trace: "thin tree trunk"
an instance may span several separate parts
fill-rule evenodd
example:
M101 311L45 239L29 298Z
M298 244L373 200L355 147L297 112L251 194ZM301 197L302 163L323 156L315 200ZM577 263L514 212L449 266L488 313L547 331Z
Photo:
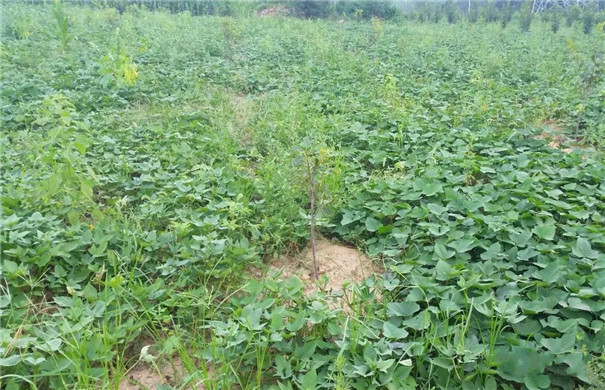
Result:
M310 164L307 157L307 170L310 186L310 219L311 217L310 225L311 243L313 260L314 272L314 276L317 281L319 278L319 271L316 256L316 251L315 228L315 186L314 179Z

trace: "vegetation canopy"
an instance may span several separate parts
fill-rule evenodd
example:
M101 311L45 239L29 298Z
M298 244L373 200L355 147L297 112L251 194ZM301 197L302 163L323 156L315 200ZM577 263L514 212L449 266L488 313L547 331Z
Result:
M584 7L552 7L537 15L530 3L474 2L468 10L458 2L425 3L404 10L387 2L264 3L100 1L63 3L57 2L1 2L1 163L0 388L5 389L231 389L602 389L605 381L605 162L602 150L605 133L604 15L596 2ZM331 289L314 253L305 283L318 283L311 290L297 277L281 278L268 267L274 259L292 259L316 237L322 249L329 240L356 247L374 261L365 281ZM157 381L142 383L138 370L156 373Z

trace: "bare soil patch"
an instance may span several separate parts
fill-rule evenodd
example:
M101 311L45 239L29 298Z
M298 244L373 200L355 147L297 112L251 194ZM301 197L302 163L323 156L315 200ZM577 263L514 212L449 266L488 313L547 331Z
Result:
M192 381L185 387L181 387L184 383L184 379L188 374L181 360L178 356L174 356L170 363L166 362L162 365L158 365L159 373L152 365L140 362L132 369L120 383L118 389L121 390L156 390L157 386L162 385L175 386L190 390L204 390L206 389L201 380ZM212 378L212 369L208 366L208 375Z
M381 267L355 248L342 245L323 239L317 239L316 254L319 270L320 279L325 275L328 279L326 291L341 291L346 282L360 283L373 274L381 273ZM273 270L280 270L282 274L282 279L287 279L293 276L297 276L303 281L305 294L310 295L314 292L318 291L320 287L315 283L313 271L313 259L311 247L309 246L298 256L287 256L273 262L270 267Z
M560 150L568 154L573 152L574 148L579 146L575 144L575 141L566 136L564 131L561 125L557 123L548 121L550 122L544 122L543 127L546 129L533 138L536 139L544 140L550 148ZM568 146L573 143L574 145Z
M570 147L562 147L562 144L565 144L567 140L563 135L546 131L543 131L538 135L533 138L540 139L546 141L548 146L553 149L557 149L562 151L566 153L571 153L574 149Z

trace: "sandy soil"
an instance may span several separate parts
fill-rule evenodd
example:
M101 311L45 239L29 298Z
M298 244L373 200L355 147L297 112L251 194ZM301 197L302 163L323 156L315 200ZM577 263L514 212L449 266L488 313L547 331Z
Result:
M206 388L200 380L190 383L185 387L183 387L183 379L188 375L179 357L174 355L171 363L166 363L159 366L159 373L151 365L140 362L132 369L120 383L118 389L121 390L156 390L159 385L175 386L180 389L197 390L205 390ZM213 376L211 370L209 369L209 376Z
M347 281L355 283L360 283L368 277L381 271L380 267L354 248L334 243L324 239L317 239L316 256L319 268L320 280L324 275L328 277L327 291L337 291L342 290L343 284ZM320 288L314 282L312 249L309 245L299 256L282 258L275 261L269 266L273 270L282 270L282 279L287 279L295 275L301 279L305 286L305 292L308 296Z

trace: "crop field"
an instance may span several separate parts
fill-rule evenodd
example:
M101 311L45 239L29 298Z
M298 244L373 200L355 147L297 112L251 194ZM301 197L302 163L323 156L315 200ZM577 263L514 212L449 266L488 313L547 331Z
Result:
M100 1L83 4L1 2L1 162L0 389L342 389L605 389L605 161L602 149L605 132L604 11L574 8L575 20L562 14L531 15L527 3L500 22L485 17L429 20L420 13L390 18L367 17L360 11L333 18L303 18L287 13L283 5L220 16L130 5L118 9Z

